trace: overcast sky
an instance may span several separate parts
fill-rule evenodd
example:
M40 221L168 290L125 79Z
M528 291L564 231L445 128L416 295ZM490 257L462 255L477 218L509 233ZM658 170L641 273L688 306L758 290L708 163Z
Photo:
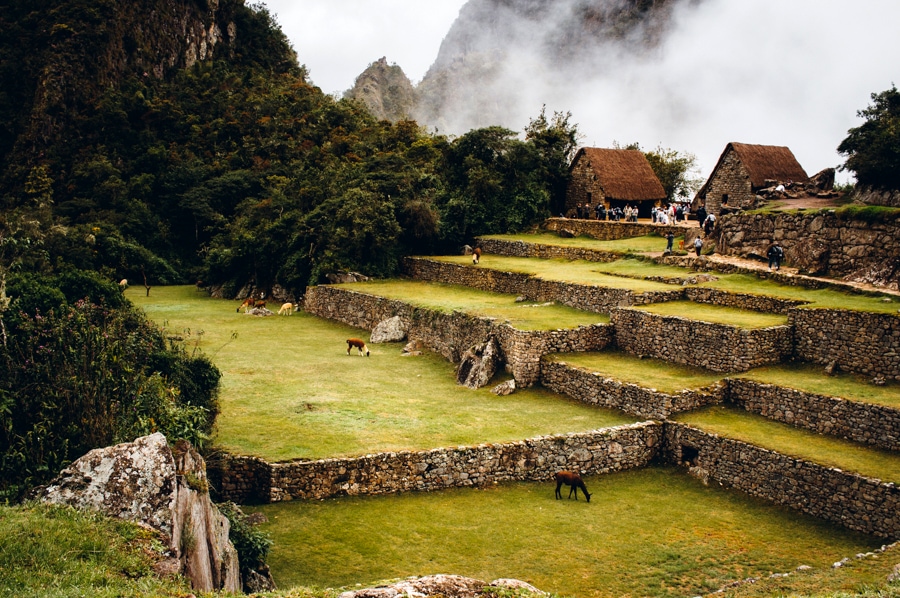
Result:
M516 122L503 124L520 131L545 103L549 110L571 111L586 144L609 148L614 140L625 144L636 140L647 150L659 145L696 154L705 178L728 141L789 146L809 174L844 161L835 149L850 128L861 124L855 112L869 105L871 92L881 92L900 80L900 0L702 0L699 8L678 13L676 28L654 60L622 65L617 74L595 81L573 81L571 87L535 84L532 89L522 89L523 106L509 108ZM316 84L327 93L344 92L370 63L384 56L389 63L398 63L416 84L436 58L440 44L466 0L265 0Z

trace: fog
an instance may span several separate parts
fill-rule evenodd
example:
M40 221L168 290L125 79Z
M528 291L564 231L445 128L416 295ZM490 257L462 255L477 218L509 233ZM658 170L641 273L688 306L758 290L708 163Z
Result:
M548 60L539 43L556 24L549 19L515 22L512 39L496 39L506 45L488 80L477 86L492 98L503 125L520 131L545 103L549 111L570 111L583 136L582 144L602 147L637 142L646 150L659 145L697 155L702 177L708 175L728 141L789 146L809 174L844 162L835 149L851 128L862 123L855 113L869 105L871 93L888 89L898 78L900 3L893 0L703 0L693 5L679 4L672 24L657 48L645 54L601 43L576 54L577 60ZM327 29L340 41L341 32L393 26L383 13L373 21L370 8L384 3L375 0L359 5L360 14L317 12L306 17L323 20L318 26ZM357 60L353 73L345 73L346 89L366 65L384 55L404 68L415 82L421 75L379 44L356 48L367 57ZM408 39L409 44L419 44L429 63L437 59L437 41L430 37L428 43ZM554 0L552 13L563 19L579 0ZM453 126L443 132L460 133L473 124L449 118ZM441 17L447 21L459 2L450 3ZM293 41L290 25L280 13L279 21ZM382 31L383 36L396 40L404 32ZM313 81L321 85L316 77L323 67L310 67ZM301 45L294 40L301 62L307 62ZM849 175L838 173L838 180L847 180Z

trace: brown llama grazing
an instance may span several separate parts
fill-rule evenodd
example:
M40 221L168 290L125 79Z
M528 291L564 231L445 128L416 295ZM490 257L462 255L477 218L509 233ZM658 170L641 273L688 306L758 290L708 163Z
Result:
M288 302L283 304L279 310L277 315L284 315L291 316L294 310L294 305Z
M249 297L243 301L243 302L236 310L236 312L240 312L241 308L245 308L245 313L249 312L250 309L265 308L266 304L266 301L261 299L256 299Z
M358 351L358 355L361 356L364 354L368 357L370 353L364 341L360 339L355 338L347 339L348 346L347 350L347 354L350 355L352 347L356 347Z
M482 252L480 248L476 247L473 251L472 255L473 257L473 264L477 265L480 261L480 259Z
M585 484L579 474L568 471L560 471L555 474L555 479L557 483L555 494L556 499L561 499L561 488L563 484L570 486L570 490L568 498L571 499L574 490L576 501L579 487L583 492L587 502L590 502L591 495L588 491Z

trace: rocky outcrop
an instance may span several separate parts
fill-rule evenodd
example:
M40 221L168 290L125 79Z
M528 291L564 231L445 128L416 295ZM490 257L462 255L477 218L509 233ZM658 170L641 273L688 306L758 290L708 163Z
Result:
M457 370L457 383L472 389L482 388L488 384L496 372L501 362L501 353L498 343L493 337L486 342L472 347L463 354Z
M480 580L454 575L434 575L425 577L411 578L393 584L341 593L339 598L388 598L413 597L475 598L486 594L486 587L503 588L511 590L525 590L528 595L545 596L546 593L525 582L509 579L500 579L487 583Z
M415 108L417 100L416 90L400 66L394 64L388 65L386 58L382 58L373 63L361 74L357 78L353 87L347 92L346 96L361 101L377 119L395 121L410 118Z
M376 325L371 334L370 338L370 342L374 344L390 342L398 342L406 339L408 332L408 325L404 322L400 316L394 316L380 322Z
M197 591L223 590L240 593L241 585L238 555L229 539L230 523L210 500L204 459L186 441L178 441L173 452L161 432L131 442L91 451L74 462L47 486L38 491L37 498L48 503L65 504L148 526L160 532L172 558L178 565L171 568L185 575Z

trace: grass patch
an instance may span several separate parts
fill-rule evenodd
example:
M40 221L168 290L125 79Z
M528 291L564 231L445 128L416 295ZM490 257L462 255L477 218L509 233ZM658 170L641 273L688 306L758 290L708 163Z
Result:
M578 284L630 290L637 292L668 291L679 288L665 283L611 275L605 272L602 264L581 260L549 259L509 257L491 254L483 257L478 267L533 276L546 280L569 282ZM427 258L471 267L471 259L466 256L441 256Z
M751 329L765 328L774 326L787 325L788 319L786 315L764 313L730 307L716 305L695 303L690 301L673 301L632 307L632 309L648 312L662 316L678 316L694 320L718 324L722 324Z
M866 376L844 372L833 376L825 375L823 366L808 364L783 364L762 367L740 374L741 378L746 378L760 382L828 396L844 398L848 400L882 405L900 409L900 384L893 383L882 386L876 386L868 382Z
M279 586L297 585L335 587L417 575L452 572L489 581L502 576L525 580L546 591L575 597L626 596L691 596L711 591L733 580L791 570L802 564L823 568L845 556L875 548L876 541L734 492L705 486L676 469L655 467L585 479L593 495L591 503L554 499L552 483L512 483L480 489L464 489L374 497L350 497L320 501L283 503L258 507L270 520L265 526L276 541L269 561Z
M739 440L826 466L834 467L891 482L900 482L900 454L863 446L852 442L818 434L736 409L720 406L713 406L701 410L675 415L673 419L722 436Z
M522 330L550 330L602 323L609 323L609 316L577 309L555 303L548 304L529 301L515 303L516 295L496 293L459 285L437 283L403 279L391 279L334 285L336 287L398 300L417 306L448 313L454 311L506 321L516 328Z
M726 375L694 367L667 362L652 358L639 359L627 353L618 351L605 351L601 352L591 352L548 355L545 359L558 362L563 362L622 381L672 394L685 390L702 388L722 380Z
M185 337L187 346L203 350L223 372L216 442L222 448L240 454L254 455L273 461L359 455L384 451L419 450L439 447L510 441L551 433L583 431L636 421L621 414L597 409L539 388L523 389L507 397L497 397L485 389L474 391L455 385L454 366L436 354L427 353L420 357L401 357L401 344L373 345L371 358L346 355L346 337L369 336L361 330L304 314L261 318L235 313L238 301L212 299L190 287L155 287L148 299L142 289L126 290L127 296L169 331Z
M163 558L165 550L155 533L133 524L65 507L30 504L14 507L0 505L0 596L40 596L44 598L87 596L106 598L125 596L141 597L186 596L190 591L189 584L157 578L153 571L154 562Z

